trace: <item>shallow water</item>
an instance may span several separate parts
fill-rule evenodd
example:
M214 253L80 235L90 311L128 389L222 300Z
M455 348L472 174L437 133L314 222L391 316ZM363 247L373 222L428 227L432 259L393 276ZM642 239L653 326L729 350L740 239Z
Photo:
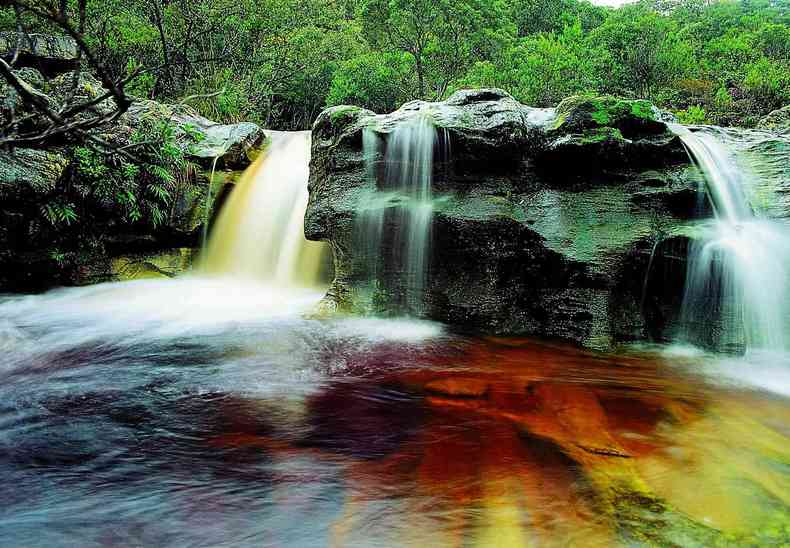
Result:
M479 339L458 336L437 324L410 320L306 319L319 296L313 292L276 290L252 283L197 278L125 283L56 291L40 296L3 298L0 310L0 546L464 546L761 545L789 543L790 461L788 387L784 354L724 360L678 348L639 348L611 357L529 340Z

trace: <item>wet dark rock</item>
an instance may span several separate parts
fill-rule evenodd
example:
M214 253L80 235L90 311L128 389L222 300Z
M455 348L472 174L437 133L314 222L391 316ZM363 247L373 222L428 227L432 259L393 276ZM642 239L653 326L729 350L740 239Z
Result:
M379 115L354 107L333 107L320 115L314 127L309 202L305 223L307 238L328 241L334 251L336 277L324 302L328 309L404 312L404 274L396 264L385 265L371 295L369 266L360 250L356 222L362 198L373 192L378 182L367 180L362 140L363 128L373 129L385 151L388 134L401 122L428 110L451 151L449 160L435 165L431 261L422 315L469 330L494 334L536 335L574 340L588 347L606 349L621 341L665 336L669 328L656 329L642 313L644 281L654 244L674 227L698 216L697 179L683 148L649 102L601 98L570 98L554 109L531 109L500 90L470 90L459 92L442 103L410 102L394 113ZM397 233L397 202L384 203L384 235ZM374 174L383 171L384 156L380 150L374 162ZM384 237L384 248L396 245L393 238ZM681 294L683 284L667 289Z
M0 56L8 62L18 53L15 67L29 67L37 69L46 75L51 76L75 69L79 65L77 44L72 38L62 35L28 34L20 37L15 31L0 32Z

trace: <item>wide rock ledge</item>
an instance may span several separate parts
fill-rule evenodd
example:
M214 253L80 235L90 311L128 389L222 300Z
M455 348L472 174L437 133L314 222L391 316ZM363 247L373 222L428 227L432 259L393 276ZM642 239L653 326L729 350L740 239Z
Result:
M492 334L531 335L569 339L600 350L620 342L664 335L669 325L662 299L644 293L645 277L655 243L697 214L697 177L681 144L650 103L603 97L569 98L556 109L535 109L522 105L501 89L462 91L439 103L410 102L394 113L381 115L355 107L342 106L325 110L314 124L309 203L304 226L308 239L329 241L333 250L336 276L325 301L332 309L381 312L403 307L403 272L392 266L379 274L378 291L370 295L370 272L366 271L355 223L363 207L394 208L385 199L372 206L363 199L378 189L367 175L362 133L366 128L375 132L386 147L387 136L399 123L426 112L449 138L450 159L434 165L434 210L430 269L425 295L424 316L465 329ZM680 294L683 281L671 279L663 291ZM384 156L382 150L372 159L374 172L383 169ZM396 229L385 225L384 234Z

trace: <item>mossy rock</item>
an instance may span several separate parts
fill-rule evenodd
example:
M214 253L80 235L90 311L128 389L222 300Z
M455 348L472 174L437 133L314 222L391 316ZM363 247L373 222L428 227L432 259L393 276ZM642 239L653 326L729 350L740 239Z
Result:
M758 128L781 133L790 133L790 104L780 109L773 111L762 119L758 124Z
M313 133L326 133L331 136L337 131L352 125L356 126L359 122L361 118L365 118L369 116L375 116L375 112L353 105L338 105L325 110L319 115L314 124L313 129Z
M374 112L366 109L351 105L339 105L325 110L319 115L312 127L312 135L313 143L319 142L330 143L335 141L340 142L350 139L361 146L361 129L366 126L368 118L376 116Z
M651 102L644 100L631 100L618 98L610 96L573 96L562 101L557 108L557 117L550 129L557 132L568 134L586 133L604 128L610 128L617 129L623 138L632 139L664 133L667 129L665 124L658 119L657 111ZM601 132L591 135L591 138L601 138Z
M365 111L361 107L350 105L342 105L330 111L330 117L332 122L336 124L338 123L342 124L346 122L351 121L362 111Z
M58 152L33 149L25 149L19 148L12 151L6 151L0 152L0 198L5 202L32 200L44 196L53 192L68 166L68 159Z
M611 127L602 127L592 129L583 134L580 139L580 144L591 144L616 143L626 141L622 133L619 129Z

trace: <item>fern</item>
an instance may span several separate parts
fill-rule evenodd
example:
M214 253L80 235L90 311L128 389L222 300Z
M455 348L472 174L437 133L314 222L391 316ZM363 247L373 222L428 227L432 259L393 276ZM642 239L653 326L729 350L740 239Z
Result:
M149 194L158 199L165 204L169 204L171 198L171 194L167 189L162 186L154 184L148 186L147 190Z
M154 205L150 210L150 215L152 224L154 228L157 228L163 224L166 219L164 212L158 207Z
M74 204L58 201L54 201L42 205L39 209L40 213L48 223L54 227L59 227L63 225L69 225L77 220L78 216Z
M146 171L153 177L171 185L175 184L175 178L173 174L164 167L159 165L150 164L146 166Z
M178 128L168 121L164 121L158 116L144 116L130 137L131 142L138 144L134 152L141 160L139 165L119 156L106 156L84 147L75 147L74 197L84 204L84 211L114 212L120 221L128 224L145 223L155 228L164 224L177 197L193 184L196 178L196 166L188 161L177 137L186 135L190 141L197 142L204 136L194 125ZM76 209L72 204L65 205L54 202L42 207L42 215L51 226L67 225L76 221Z

